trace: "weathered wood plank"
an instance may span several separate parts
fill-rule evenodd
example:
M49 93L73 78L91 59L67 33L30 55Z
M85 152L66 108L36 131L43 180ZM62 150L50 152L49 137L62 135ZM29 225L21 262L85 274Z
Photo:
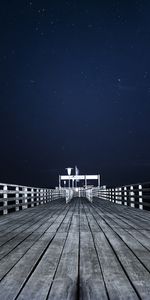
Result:
M27 282L17 299L20 300L28 300L30 299L35 300L39 299L41 300L45 300L46 298L53 280L60 257L66 238L67 233L57 233L52 242L50 247L49 247L39 263L37 267Z
M138 299L149 300L150 288L150 213L120 205L110 203L109 201L94 199L93 204L84 199L75 198L67 206L63 200L49 203L48 204L8 215L0 218L0 298L10 300L16 299L23 300L33 299L46 300L51 299L58 300L75 300L79 299L86 300L106 299L115 300Z
M103 299L103 300L108 299L106 290L98 258L94 243L93 238L84 209L83 210L83 211L80 215L80 262L79 277L80 289L79 291L80 299L85 300L89 299L88 300L92 299L96 300Z
M27 279L32 273L34 269L41 259L50 245L51 241L56 234L56 232L49 231L49 229L47 229L41 237L34 243L33 244L27 252L22 255L21 259L20 259L3 279L0 283L0 292L3 299L14 299L20 291ZM66 214L68 210L69 208L70 207L67 208L66 206ZM21 246L21 251L25 250ZM16 252L15 252L13 258L12 256L13 259L16 254ZM17 253L19 256L20 252L20 251ZM61 224L62 220L60 220L60 224L59 225ZM7 292L6 289L6 285L7 287ZM0 271L1 273L1 268Z
M37 241L42 237L42 233L43 235L49 228L52 224L50 219L50 223L47 223L46 221L46 228L45 225L40 228L40 232L38 228L35 232L33 232L31 231L29 236L21 243L6 256L1 260L0 265L1 263L0 274L0 279L2 279L5 275L21 258L32 246ZM59 210L56 214L56 220L59 216L60 214L60 211ZM67 206L66 208L66 212L68 210ZM54 218L53 223L55 220ZM53 231L52 233L54 233ZM61 211L62 213L62 210Z
M108 240L116 255L127 275L130 281L134 287L136 291L140 296L143 299L149 299L150 289L150 274L144 266L140 262L138 259L122 240L108 225L107 229L105 225L103 227L101 223L100 225ZM97 217L97 221L99 224L99 220Z
M78 288L77 283L78 285L78 269L79 247L79 218L74 218L73 214L70 227L64 247L60 262L59 263L58 268L54 277L53 281L52 286L49 293L48 300L56 300L77 299ZM74 211L75 215L77 214L78 210L78 206L76 206Z
M27 222L25 226L22 231L18 233L18 229L17 228L17 232L15 231L17 234L12 237L13 236L9 236L9 238L6 243L6 240L1 239L0 242L4 244L4 245L0 247L0 259L5 256L10 252L22 242L36 230L36 233L40 232L39 231L43 232L53 223L58 216L59 210L59 206L58 209L52 213L45 213L36 218L33 218L33 221ZM56 211L56 216L55 214ZM5 244L4 242L5 240Z
M74 233L75 234L69 233L68 235L62 255L56 274L53 280L53 282L48 299L51 300L56 300L77 299L77 294L78 272L78 261L79 239L79 234L78 232Z
M123 269L112 248L108 242L103 232L98 232L100 233L94 233L94 239L101 266L105 282L109 296L109 299L112 300L120 299L123 300L129 299L133 300L134 299L138 299L138 297Z

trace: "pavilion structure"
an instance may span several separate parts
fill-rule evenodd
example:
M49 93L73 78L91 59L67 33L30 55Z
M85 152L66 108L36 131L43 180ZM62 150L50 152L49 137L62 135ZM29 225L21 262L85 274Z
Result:
M71 186L72 188L77 187L77 182L82 181L84 181L84 184L85 190L88 186L88 180L97 180L97 187L100 187L100 174L96 175L59 175L59 188L64 187L64 182L65 184L68 180L68 185L70 188L70 183L71 181ZM62 182L63 180L63 184L62 186Z

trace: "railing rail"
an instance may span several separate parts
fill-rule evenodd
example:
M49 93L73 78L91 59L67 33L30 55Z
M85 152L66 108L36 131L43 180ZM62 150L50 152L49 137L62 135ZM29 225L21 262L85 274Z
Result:
M53 189L40 188L25 186L10 184L0 183L0 215L5 215L11 212L16 211L22 210L28 208L33 207L44 204L57 199L65 197L64 191Z
M94 189L93 192L93 196L96 197L104 199L112 202L115 203L124 205L141 209L150 210L150 182L146 182L146 183L139 184L135 184L118 187L110 188L103 187Z

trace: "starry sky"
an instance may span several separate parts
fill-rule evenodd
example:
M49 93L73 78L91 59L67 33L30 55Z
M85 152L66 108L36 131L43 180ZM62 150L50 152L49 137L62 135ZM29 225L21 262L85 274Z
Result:
M114 0L110 1L82 0L33 0L29 1L19 0L1 0L0 19L0 122L1 136L0 159L0 181L35 186L53 187L58 185L58 174L65 174L65 168L77 165L81 174L101 174L103 184L114 185L150 181L150 16L150 1L139 0L127 1Z

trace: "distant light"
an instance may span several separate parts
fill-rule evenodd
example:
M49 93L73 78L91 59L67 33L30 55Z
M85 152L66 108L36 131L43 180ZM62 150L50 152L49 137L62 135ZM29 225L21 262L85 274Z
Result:
M74 168L69 168L71 167L67 168L66 169L69 176L71 175L71 170Z

